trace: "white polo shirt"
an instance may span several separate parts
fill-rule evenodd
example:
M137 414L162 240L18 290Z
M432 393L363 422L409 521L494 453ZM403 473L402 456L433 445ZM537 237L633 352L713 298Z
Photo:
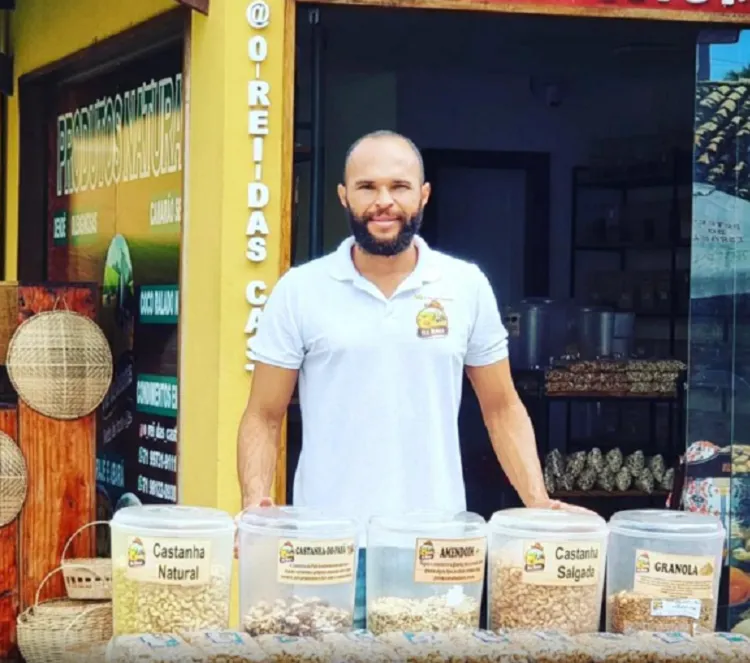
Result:
M334 253L290 270L278 282L268 300L252 348L255 361L299 371L299 390L303 435L302 450L294 482L293 503L355 518L364 526L372 515L430 508L461 511L467 508L457 428L464 367L489 365L508 358L507 336L490 283L477 266L430 249L421 237L416 239L419 252L416 268L389 299L356 271L351 257L354 240L350 236Z

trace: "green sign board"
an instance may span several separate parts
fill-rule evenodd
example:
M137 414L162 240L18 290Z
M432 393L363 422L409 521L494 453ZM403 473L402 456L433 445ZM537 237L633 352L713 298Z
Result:
M177 417L179 396L178 391L178 377L141 374L137 378L136 410L139 412L170 417Z
M65 211L55 212L53 216L53 244L56 246L63 246L67 244L67 212Z
M139 317L141 324L168 324L177 325L179 313L179 289L177 285L156 285L154 286L144 286L140 287L139 304Z

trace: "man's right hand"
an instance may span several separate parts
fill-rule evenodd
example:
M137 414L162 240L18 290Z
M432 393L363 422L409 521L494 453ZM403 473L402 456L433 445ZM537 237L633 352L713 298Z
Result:
M264 497L255 505L251 503L246 505L243 510L257 506L263 508L267 508L275 506L272 498L268 497ZM239 555L238 534L236 532L235 536L234 547L234 556L237 560Z

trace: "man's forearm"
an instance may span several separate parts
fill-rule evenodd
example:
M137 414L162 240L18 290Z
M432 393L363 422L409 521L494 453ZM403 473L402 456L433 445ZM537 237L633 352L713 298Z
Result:
M277 460L278 445L281 427L281 422L270 421L257 414L246 412L243 416L238 435L238 470L243 502L243 508L258 504L262 499L270 496Z
M525 506L529 507L546 504L549 500L537 451L533 427L522 401L518 400L510 406L488 416L486 423L494 450L502 467Z

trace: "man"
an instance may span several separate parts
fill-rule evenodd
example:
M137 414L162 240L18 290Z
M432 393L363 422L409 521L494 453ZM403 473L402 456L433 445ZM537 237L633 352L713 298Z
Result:
M458 434L458 417L464 369L476 392L496 456L526 507L563 508L546 493L531 423L512 383L508 358L507 337L489 281L476 266L430 249L418 234L430 192L419 151L410 140L393 132L381 131L364 136L350 147L338 196L348 215L352 234L334 253L290 270L280 279L268 301L252 348L256 364L250 397L239 428L238 465L244 506L269 504L281 426L298 377L304 441L294 484L294 503L357 519L363 528L371 515L432 507L458 513L466 508ZM363 591L358 590L358 610L362 612Z

